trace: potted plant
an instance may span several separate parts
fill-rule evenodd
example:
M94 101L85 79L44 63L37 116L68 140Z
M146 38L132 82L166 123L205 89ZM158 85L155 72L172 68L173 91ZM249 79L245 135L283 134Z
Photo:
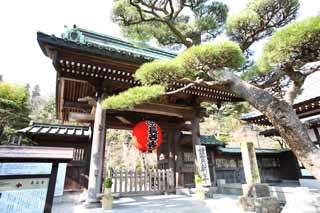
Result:
M203 184L203 180L202 180L201 176L197 175L195 176L196 190L195 188L196 197L200 200L205 200L205 191L202 185Z
M112 183L112 179L108 177L106 179L105 177L104 184L104 194L102 198L102 208L103 210L107 210L112 209L112 205L113 199L111 191Z

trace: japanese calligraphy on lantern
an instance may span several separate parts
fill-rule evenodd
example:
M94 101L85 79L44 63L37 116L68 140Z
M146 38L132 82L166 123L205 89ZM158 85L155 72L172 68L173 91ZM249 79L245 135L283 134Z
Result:
M202 185L205 186L209 186L211 185L211 181L210 176L208 163L206 151L206 147L202 145L197 145L195 146L196 150L196 154L197 160L199 167L199 175L201 176L202 180Z

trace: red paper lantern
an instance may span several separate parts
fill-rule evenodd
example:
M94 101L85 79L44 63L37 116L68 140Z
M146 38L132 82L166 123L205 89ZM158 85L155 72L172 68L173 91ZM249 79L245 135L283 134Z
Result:
M161 128L155 122L151 121L142 121L135 125L133 129L133 143L137 149L138 149L143 152L147 151L152 152L152 151L157 149L160 145L162 140L162 135Z

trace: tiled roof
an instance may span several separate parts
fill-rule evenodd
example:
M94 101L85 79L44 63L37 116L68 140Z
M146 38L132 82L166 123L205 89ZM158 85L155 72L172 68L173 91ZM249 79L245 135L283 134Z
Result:
M90 138L91 136L91 127L87 126L78 126L68 125L52 124L38 123L34 123L30 126L25 128L18 131L20 133L27 135L48 135L67 136L86 137Z
M223 146L224 144L225 143L217 139L216 138L214 135L200 135L200 142L201 144L210 145L219 145Z
M53 35L49 37L52 42L58 43L64 42L65 45L71 48L77 47L83 49L83 51L91 51L97 54L103 55L107 52L108 54L113 53L115 57L119 56L123 59L135 59L141 62L142 61L146 62L151 61L158 59L164 60L173 58L177 55L175 53L149 47L138 47L130 43L117 38L102 34L94 32L74 26L73 28L67 28L60 38ZM39 36L44 38L49 36L43 33L38 32L38 42L42 42L42 40Z
M319 93L316 97L297 103L294 104L293 107L296 113L300 119L313 116L315 115L319 115L320 105L320 98ZM271 126L271 124L267 118L261 113L257 111L255 111L242 115L241 120L247 121L247 122L260 125L266 125Z
M301 120L309 129L320 126L320 116L318 115L305 119L301 119ZM259 135L262 135L266 137L275 136L280 136L279 131L274 128L270 128L272 129L269 129L259 132Z
M263 154L272 154L279 153L287 151L290 151L286 149L255 149L256 153ZM241 149L239 148L232 148L218 147L217 149L222 152L227 153L241 153Z

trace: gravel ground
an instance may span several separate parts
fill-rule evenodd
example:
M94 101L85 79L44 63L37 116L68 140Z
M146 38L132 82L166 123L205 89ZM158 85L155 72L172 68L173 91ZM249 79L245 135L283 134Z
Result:
M242 212L236 205L237 200L237 196L227 195L215 194L213 198L210 198L203 201L198 200L194 197L187 196L181 195L167 195L145 196L127 197L118 199L113 201L113 209L104 211L100 208L92 209L84 209L83 205L72 201L55 203L53 207L53 213L91 213L95 212L134 213L165 213L169 212L180 213L207 213L212 212L216 213L221 212L229 212L233 213Z

